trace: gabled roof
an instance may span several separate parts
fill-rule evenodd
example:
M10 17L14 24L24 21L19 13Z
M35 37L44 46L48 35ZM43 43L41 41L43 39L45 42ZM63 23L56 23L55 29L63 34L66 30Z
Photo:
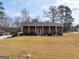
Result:
M63 26L63 24L59 23L46 22L26 22L21 25L23 26Z

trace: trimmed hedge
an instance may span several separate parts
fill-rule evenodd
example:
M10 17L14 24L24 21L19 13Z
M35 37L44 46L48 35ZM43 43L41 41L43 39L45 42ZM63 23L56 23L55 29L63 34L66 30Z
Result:
M23 35L29 35L32 36L37 34L34 32L26 33L28 32L23 32Z

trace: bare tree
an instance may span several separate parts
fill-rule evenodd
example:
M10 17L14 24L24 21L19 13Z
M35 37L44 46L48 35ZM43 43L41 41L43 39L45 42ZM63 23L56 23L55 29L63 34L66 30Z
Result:
M22 21L25 22L30 22L30 16L27 10L25 8L21 11L22 15Z
M1 23L1 26L8 27L10 27L11 26L13 21L12 18L5 14L4 13L3 19Z
M48 17L49 17L52 22L54 23L56 19L57 21L58 16L60 19L60 14L56 6L53 6L49 7L49 8L48 12L44 11L44 14Z
M16 27L20 27L21 25L21 19L22 18L18 17L13 18L15 19L15 25Z

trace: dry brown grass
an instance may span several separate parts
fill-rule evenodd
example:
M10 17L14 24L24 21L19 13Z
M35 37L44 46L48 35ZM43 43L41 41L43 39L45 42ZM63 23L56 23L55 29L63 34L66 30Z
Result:
M79 33L68 33L64 34L64 36L26 36L11 38L3 40L0 40L0 55L9 56L10 56L10 59L27 59L23 56L26 54L31 53L32 56L31 59L79 59Z

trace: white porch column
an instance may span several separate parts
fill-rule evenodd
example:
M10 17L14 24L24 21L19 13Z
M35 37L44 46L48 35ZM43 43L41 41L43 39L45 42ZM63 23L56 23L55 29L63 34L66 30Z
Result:
M42 35L44 32L44 26L42 26Z
M21 32L23 32L23 26L21 26Z
M62 30L61 28L62 31L62 35L63 33L63 31L64 27L62 25Z
M55 25L55 30L56 32L55 32L57 36L57 25L56 27Z
M51 30L50 29L50 25L49 28L49 34Z
M30 26L28 26L28 33L30 33Z
M36 30L36 25L35 28L35 35L37 31Z

